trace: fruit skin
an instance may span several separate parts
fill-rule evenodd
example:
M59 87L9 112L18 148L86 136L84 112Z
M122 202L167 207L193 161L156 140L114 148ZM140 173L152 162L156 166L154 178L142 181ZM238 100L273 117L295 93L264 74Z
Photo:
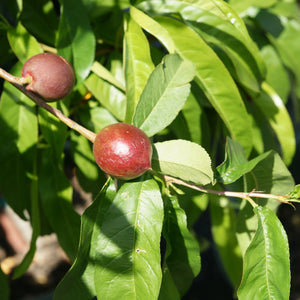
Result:
M132 125L125 123L117 123L115 124L109 125L103 128L96 136L93 147L93 151L95 159L99 167L106 173L116 178L120 179L129 180L138 177L151 168L152 147L149 139L142 130Z
M22 69L22 77L31 76L32 82L26 86L26 89L34 92L38 94L42 97L49 102L58 100L63 98L67 96L72 90L75 84L75 76L74 71L72 67L67 60L60 56L52 53L42 53L31 57L25 63Z

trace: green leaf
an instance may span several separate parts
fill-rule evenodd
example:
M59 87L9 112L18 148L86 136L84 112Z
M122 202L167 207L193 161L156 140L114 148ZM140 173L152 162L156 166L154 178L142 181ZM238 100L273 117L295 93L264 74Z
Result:
M101 104L112 114L120 121L124 121L125 117L126 107L126 97L124 93L120 90L114 86L110 84L105 80L92 73L85 81L84 83L86 87ZM109 56L107 69L110 70L111 73L118 81L123 83L124 81L123 67L120 55L117 53L113 53Z
M193 63L196 69L196 75L195 79L227 127L232 137L238 141L242 145L247 156L248 156L252 148L252 132L249 126L250 119L246 110L245 106L237 88L231 76L222 62L211 48L203 41L199 35L186 25L174 19L165 17L157 17L155 25L160 24L162 28L170 34L166 40L160 40L170 52L175 47L177 53L181 55L184 59ZM134 15L134 20L146 30L153 34L157 31L152 31L153 27L153 19L140 12ZM156 36L159 40L161 36Z
M239 299L283 299L289 299L290 279L289 250L287 237L283 227L273 211L265 207L260 207L255 208L255 213L258 219L258 227L254 237L245 254L244 259L244 264L243 279L240 287L238 291L238 295Z
M131 17L128 17L126 24L124 42L124 47L126 87L127 102L126 115L125 122L131 123L137 104L148 79L154 68L154 65L151 58L150 50L148 41L141 28Z
M148 300L157 299L159 292L161 281L160 252L160 242L163 218L163 205L158 185L154 180L149 180L142 182L137 182L125 183L119 190L115 198L104 215L96 221L101 223L93 233L92 243L91 248L93 252L92 256L95 263L95 269L94 278L97 297L100 299L121 299L127 300L139 299Z
M79 134L71 131L71 147L74 161L77 167L76 174L82 188L87 192L92 192L94 195L98 193L99 187L103 183L104 179L103 172L100 171L100 169L96 163L93 155L91 143L86 138Z
M279 55L276 51L273 46L269 45L265 45L261 50L261 52L267 66L267 72L266 81L276 92L285 104L287 103L290 91L290 82L289 75Z
M90 206L86 209L81 218L81 223L80 238L77 256L76 259L70 269L55 290L54 296L54 300L72 300L76 299L85 300L90 300L96 295L94 283L94 263L91 259L90 250L93 232L98 218L103 218L112 201L115 196L115 192L112 187L111 180L108 180Z
M184 210L180 208L176 197L171 197L166 200L167 204L165 204L165 220L163 234L167 243L167 247L165 261L166 266L168 269L181 296L185 294L195 278L201 270L200 253L199 243L189 230L188 231L186 216Z
M10 298L10 289L8 277L4 274L0 265L0 291L1 299L5 300L9 300Z
M176 54L171 54L166 56L161 64L154 70L149 79L138 103L133 119L133 124L142 129L149 137L157 133L169 125L175 118L184 105L185 102L190 92L190 86L189 82L194 78L194 68L192 64L180 58L180 56Z
M66 140L68 136L68 130L67 126L63 123L56 117L41 107L39 110L39 122L41 133L43 137L47 143L51 148L53 152L53 157L55 161L59 162L62 156L65 145ZM60 108L60 104L56 103L48 103L55 108Z
M300 198L300 184L297 184L292 191L287 194L287 196L291 199L296 199Z
M138 24L144 29L154 36L168 49L169 53L174 53L175 51L175 46L172 39L166 29L164 28L153 19L148 16L141 11L136 8L132 6L131 6L130 10L130 14L131 16L136 22Z
M241 252L236 235L236 224L237 220L236 213L235 209L228 198L224 197L217 197L210 194L210 204L209 209L212 222L212 232L214 241L217 246L218 251L227 274L229 278L232 283L235 290L239 287L242 275L242 256Z
M299 46L300 38L299 40L300 28L300 22L295 20L284 20L284 22L279 21L281 31L278 33L273 33L269 30L273 27L267 28L263 22L265 17L262 12L260 20L258 19L260 23L265 30L271 32L267 35L271 42L279 53L280 57L287 68L288 68L292 71L295 77L297 82L295 85L296 92L298 97L300 96L300 90L299 86L300 78L300 63L297 59L299 52ZM268 25L275 23L273 18L272 18Z
M190 134L190 140L201 145L208 145L209 143L207 138L209 135L209 127L207 117L204 110L201 106L197 100L197 90L194 90L195 83L192 83L191 92L182 110L182 114L186 122L187 127ZM186 128L183 129L186 130Z
M184 140L172 140L154 144L154 150L152 162L152 168L155 170L167 175L173 176L184 180L203 185L211 183L213 180L213 172L211 166L211 160L207 152L199 144Z
M180 300L181 298L173 279L167 266L166 265L163 269L163 275L160 292L158 300Z
M92 105L84 107L78 111L79 116L80 120L84 125L86 127L92 131L96 132L97 133L103 128L108 125L118 122L116 118L106 109L102 107L96 106L92 104Z
M13 278L14 279L18 278L26 272L32 262L35 254L36 248L36 242L41 233L40 214L40 208L39 197L38 184L37 165L36 156L35 158L33 174L33 177L31 185L31 220L30 220L32 228L32 235L30 244L30 248L23 259L20 265L18 265L14 271Z
M48 45L54 46L55 40L55 36L58 26L58 19L52 1L46 0L27 0L23 2L23 6L20 18L23 24L39 41L44 43Z
M71 202L72 200L72 189L69 182L65 176L62 166L62 161L57 162L51 148L44 148L40 155L42 156L39 173L39 190L42 204L44 211L51 226L57 235L60 244L72 262L75 259L79 240L80 218L74 209Z
M28 33L25 27L19 22L15 28L14 27L10 27L7 32L8 40L13 51L18 58L22 63L25 63L30 57L42 52L43 52L41 47L40 45L34 37Z
M254 100L256 104L269 121L271 126L275 133L281 146L281 148L283 159L288 166L291 163L295 153L296 147L296 143L294 130L292 122L289 114L284 104L281 99L272 88L265 81L262 86L263 90L261 96Z
M116 79L112 73L102 65L99 62L95 61L92 66L91 71L97 75L99 77L112 84L119 89L124 92L125 92L125 88L123 84L123 83Z
M88 16L86 10L81 1L61 0L62 5L62 9L60 18L59 29L56 43L57 45L58 54L64 57L73 65L77 80L78 83L84 80L88 75L94 61L95 49L96 42L94 34L89 22Z
M249 8L254 7L263 8L267 8L273 5L278 1L276 0L267 0L263 1L257 0L246 0L242 1L236 0L230 0L229 3L234 9L237 13L242 13L248 10Z
M167 29L169 33L172 37L176 47L176 51L184 58L193 63L196 68L196 75L195 79L225 124L231 135L235 139L242 145L247 157L252 147L252 133L249 127L249 117L242 99L234 82L231 76L217 56L209 46L193 31L185 25L173 19L161 17L157 19L162 26Z
M291 174L279 155L273 151L270 151L265 159L258 163L252 171L244 176L243 180L244 186L244 192L250 192L254 190L276 195L285 195L293 190L295 184ZM242 252L243 254L248 246L254 234L257 227L257 220L253 213L252 206L246 202L241 205L238 217L237 235ZM275 212L280 204L278 201L271 199L263 199L259 198L255 201L261 206L266 206ZM243 187L239 186L236 188L233 186L229 186L237 191L241 191Z
M20 217L24 218L24 210L30 211L30 188L36 150L36 146L38 138L38 127L35 106L33 102L9 83L5 82L1 96L0 107L0 162L0 189L6 200L13 209ZM11 71L12 74L18 76L22 65L18 64Z
M265 159L269 154L269 152L260 155L248 161L245 156L242 147L235 141L229 138L227 138L225 157L225 159L223 163L217 167L217 169L219 176L218 180L225 184L229 184L239 179L240 177L249 172L261 161Z
M177 13L197 32L203 37L205 41L214 45L225 51L234 66L232 70L231 74L236 75L237 80L252 91L260 92L260 83L264 76L265 70L264 63L257 47L249 36L245 25L243 21L229 5L223 1L208 1L202 0L196 2L187 0L183 1L179 1L175 0L164 3L155 0L144 2L138 6L147 11L153 11L157 14L166 13L170 14Z

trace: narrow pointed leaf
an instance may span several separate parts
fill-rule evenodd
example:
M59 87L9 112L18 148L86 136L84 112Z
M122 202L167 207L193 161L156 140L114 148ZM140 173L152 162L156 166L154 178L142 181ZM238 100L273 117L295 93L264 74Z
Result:
M160 252L160 241L163 218L163 206L158 184L153 180L148 180L143 182L138 182L126 183L121 187L111 205L104 216L97 220L102 223L93 234L92 242L93 258L95 265L94 280L98 299L118 299L131 300L135 299L146 300L157 299L159 292L161 281Z
M125 58L125 65L126 87L127 102L126 115L125 121L131 124L134 112L143 90L150 75L154 68L154 65L151 58L150 50L148 41L141 28L131 17L129 17L126 24L125 36L124 40Z
M265 207L260 207L255 208L255 213L258 219L258 228L244 256L244 264L243 279L240 287L238 291L238 296L240 300L247 299L273 299L284 300L289 298L290 280L289 250L287 237L283 227L273 211Z
M174 0L163 3L161 1L154 0L142 2L138 7L157 14L165 13L170 14L175 13L179 13L182 18L204 38L206 42L213 44L225 51L234 66L232 74L236 76L238 81L251 90L256 92L260 92L260 83L264 76L265 72L265 68L263 60L258 48L251 39L244 23L237 13L224 1L209 1L201 0L196 2L187 0L182 1Z
M263 90L261 96L256 99L255 98L255 102L265 116L266 116L280 143L283 159L288 166L291 163L295 153L296 148L296 144L294 128L289 114L283 102L277 93L273 90L274 89L265 82L262 84Z
M169 35L166 29L165 29L153 19L148 16L138 9L132 6L131 5L130 12L130 13L132 17L142 28L146 30L154 36L159 40L160 40L163 45L168 49L169 53L174 53L175 51L175 46L173 43L172 39Z
M92 73L84 82L86 87L101 104L103 106L118 119L124 122L126 110L126 98L124 92L120 89L107 81L107 78L103 79L95 74L97 73ZM123 84L124 80L123 67L121 56L117 53L112 53L109 57L106 67L117 81Z
M111 72L102 65L99 62L95 61L92 66L91 71L97 75L99 77L110 83L122 91L125 92L125 88L122 82L118 81Z
M166 56L161 64L154 70L149 79L138 103L133 119L133 124L143 130L148 136L152 136L169 125L175 118L184 105L185 102L190 92L190 86L189 82L194 78L194 68L192 64L180 58L180 56L176 54L171 54Z
M168 39L162 40L161 41L169 51L175 46L175 51L185 59L193 63L196 69L196 74L195 79L227 127L232 137L238 141L243 147L247 157L252 150L252 132L249 126L250 119L246 110L245 106L234 81L222 62L211 48L203 41L199 35L186 25L174 19L165 17L158 17L154 20L165 30L169 33ZM152 22L145 22L146 18L152 19L140 11L139 14L134 14L133 16L136 22L142 26L146 30L152 33ZM156 36L159 40L161 36ZM169 41L172 41L169 45Z
M207 152L199 144L184 140L172 140L154 144L154 151L152 163L152 168L164 174L173 176L184 180L203 185L211 183L213 180L213 172L211 166L211 160Z

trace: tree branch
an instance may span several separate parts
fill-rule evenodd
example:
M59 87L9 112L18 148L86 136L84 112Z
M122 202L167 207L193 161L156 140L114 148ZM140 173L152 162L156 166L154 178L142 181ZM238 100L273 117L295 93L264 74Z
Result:
M209 189L202 186L186 182L180 179L175 178L167 175L162 175L163 179L167 182L185 186L201 192L209 194L213 194L221 196L232 197L238 198L245 199L250 202L253 207L257 206L257 205L252 199L253 197L257 198L261 198L268 199L268 198L276 200L282 203L288 204L292 204L288 201L289 197L284 195L277 195L265 193L259 191L245 192L221 191Z
M59 110L47 104L43 98L36 94L26 89L24 85L29 83L32 77L16 77L12 75L4 70L0 68L0 77L1 77L12 84L18 89L32 100L39 106L45 109L49 112L55 116L69 127L74 130L81 134L93 143L95 139L96 135L95 133L87 129L71 119L67 117Z

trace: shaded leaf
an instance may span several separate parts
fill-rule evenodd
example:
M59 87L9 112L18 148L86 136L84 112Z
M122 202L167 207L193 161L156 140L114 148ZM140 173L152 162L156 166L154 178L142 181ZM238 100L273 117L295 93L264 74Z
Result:
M30 191L31 179L30 177L33 173L33 169L35 156L36 146L38 138L38 127L34 103L9 83L5 81L3 91L1 95L0 108L0 163L0 189L6 200L13 209L20 217L24 218L24 211L27 210L30 212ZM20 74L21 65L19 64L10 72L16 76Z
M30 245L30 248L23 259L20 265L18 265L14 271L13 278L15 279L19 277L25 273L29 267L33 260L36 250L36 242L41 233L40 216L40 210L39 195L38 186L37 165L36 156L35 158L33 176L31 186L31 193L30 197L31 203L31 220L30 220L32 228L32 233Z
M110 204L115 195L115 192L111 184L110 179L102 188L100 192L94 200L92 204L86 209L81 218L80 239L76 259L70 269L55 290L54 296L54 300L64 300L72 299L90 300L96 295L94 283L94 263L90 255L90 250L93 232L98 218L103 216L109 207Z
M273 211L265 207L258 206L254 210L258 220L258 227L254 236L244 256L244 264L243 279L240 287L238 291L238 296L240 300L247 299L289 299L290 279L289 250L287 237L283 227Z
M72 205L72 189L69 182L65 176L62 167L62 162L57 162L50 147L42 150L41 157L42 155L39 173L39 190L43 209L52 228L57 235L59 243L71 260L72 261L75 259L79 240L80 220L79 216L75 211Z
M10 289L8 277L4 274L0 266L0 291L1 299L5 300L9 300L10 298Z
M187 222L184 210L180 208L176 197L171 197L166 199L165 210L165 220L163 234L167 243L167 248L165 256L165 263L168 270L180 295L183 296L187 291L195 277L197 276L201 269L200 254L200 250L198 242L187 227Z
M89 74L94 59L95 45L96 43L94 34L89 22L89 19L85 8L81 1L63 0L61 2L62 6L58 34L56 43L58 54L66 58L72 65L74 69L78 83L84 80Z
M210 204L209 209L212 222L212 231L214 242L215 242L224 267L233 286L236 291L239 286L242 275L242 256L241 252L236 235L236 224L237 218L235 208L231 204L229 199L225 197L217 197L210 194Z
M62 158L65 145L68 134L68 127L63 123L56 117L44 109L39 107L39 121L40 129L41 133L47 144L51 147L53 155L53 160L54 158L56 162L60 162L61 158ZM59 103L50 103L50 105L56 108L60 109Z
M165 57L163 61L151 74L139 101L133 118L133 124L143 130L148 136L152 136L169 125L175 118L184 105L185 102L190 92L190 86L189 82L194 78L194 68L192 64L186 61L181 59L179 55L175 54L170 54Z
M25 27L32 33L36 36L39 41L44 43L48 45L54 46L55 41L55 37L58 26L58 20L57 15L54 9L54 6L52 2L48 0L27 0L22 3L23 5L20 18Z
M7 33L8 35L8 40L10 44L11 48L14 52L15 54L22 63L24 63L31 57L42 52L43 52L41 47L40 45L34 37L28 33L25 27L19 22L15 28L11 27L10 26Z
M163 274L160 292L158 300L180 300L181 298L173 279L167 266L164 266L163 270Z
M199 144L184 140L172 140L154 144L154 150L152 162L152 168L155 170L167 175L173 176L184 180L203 185L211 183L213 180L213 172L211 166L211 160L207 152Z
M89 140L77 133L71 131L71 147L74 161L77 167L76 174L82 188L87 192L92 192L95 196L98 192L99 188L104 181L103 171L102 173L100 169L96 163L92 150L92 146Z

